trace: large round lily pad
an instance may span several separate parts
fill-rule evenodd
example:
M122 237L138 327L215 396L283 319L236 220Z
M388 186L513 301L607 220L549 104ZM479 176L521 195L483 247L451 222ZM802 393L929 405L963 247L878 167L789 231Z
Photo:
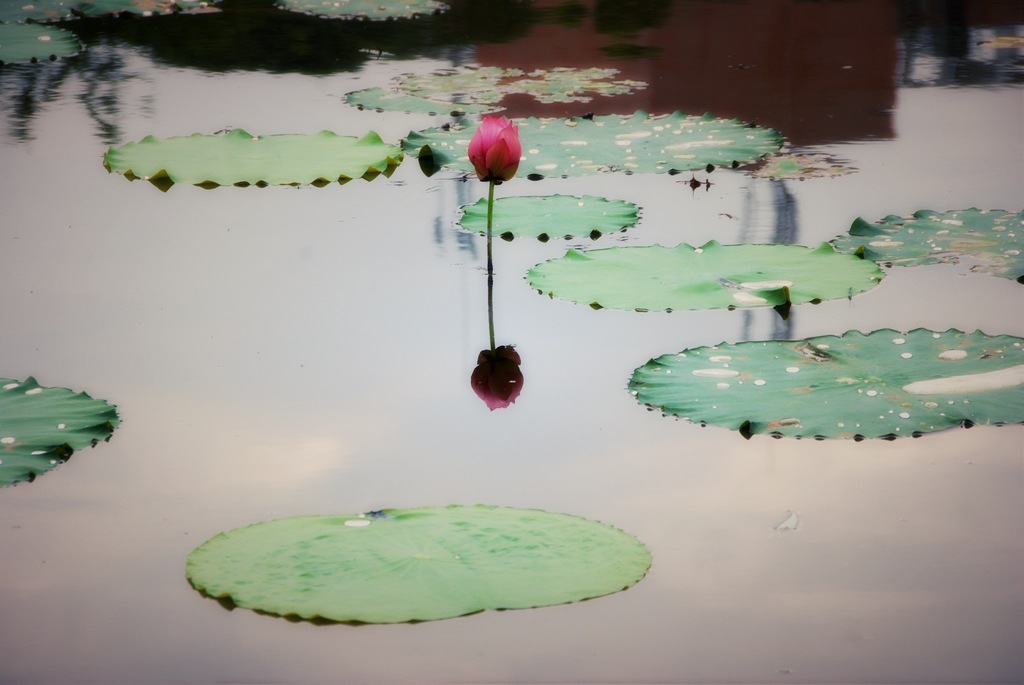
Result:
M666 173L676 171L704 169L709 163L716 166L752 163L782 148L782 136L775 130L750 125L734 119L718 119L710 115L692 116L679 112L655 117L640 111L628 116L613 115L573 118L529 118L516 120L523 149L523 157L518 174L538 177L575 176L618 171L645 173ZM468 144L476 125L470 123L410 133L403 143L403 148L408 154L428 158L432 165L470 172L474 169L468 159Z
M67 460L75 450L94 445L101 440L108 440L119 423L116 409L107 403L64 388L42 387L32 377L22 381L0 378L0 487L31 480Z
M981 262L970 269L975 272L988 273L1024 283L1024 212L970 209L942 212L921 209L911 217L890 216L874 224L859 218L852 225L848 235L838 237L831 241L838 251L855 253L874 261L895 266L913 266L938 263L957 263L960 258L969 257Z
M527 273L530 285L545 294L562 299L589 304L593 307L646 311L659 311L770 306L776 307L848 297L873 288L884 275L874 262L836 253L827 243L815 249L796 245L724 245L711 241L697 249L685 243L674 247L654 246L630 246L582 251L570 250L562 257L535 266Z
M495 202L492 221L492 233L508 240L518 237L532 237L544 240L554 237L567 237L589 236L595 239L606 233L621 231L634 225L638 219L639 208L634 203L591 196L550 195L546 196L522 196L502 198ZM486 235L487 221L487 198L481 198L477 203L462 207L461 225L464 229Z
M527 608L567 603L614 593L632 586L645 575L652 558L640 541L615 528L575 516L538 511L477 505L385 510L364 515L305 516L268 521L221 533L196 548L188 557L186 573L193 586L210 597L228 599L236 605L276 615L343 622L390 623L444 619L491 609Z
M376 21L403 18L413 18L418 16L436 14L447 10L448 6L444 3L433 0L280 0L276 5L283 9L326 18L357 19Z
M918 329L905 333L884 329L865 334L858 331L793 341L759 341L694 348L656 358L634 371L628 387L638 401L672 416L740 431L745 437L758 433L800 437L857 438L913 436L961 425L1024 423L1024 339L1006 335L994 336L951 329L944 332Z
M70 32L54 27L31 24L0 24L0 64L24 63L50 60L77 54L81 50L81 45L76 37Z
M639 81L614 79L617 69L558 67L547 70L538 69L527 73L519 69L459 66L426 74L404 74L393 79L390 89L372 88L346 94L348 104L371 109L425 113L456 111L468 113L492 112L504 109L499 104L507 94L523 94L543 103L568 102L590 102L594 95L608 96L629 93L648 84Z
M340 136L326 130L316 135L286 134L255 137L240 128L223 135L195 135L160 139L149 136L137 143L131 143L108 150L103 162L108 170L121 173L131 180L146 179L165 189L174 183L186 183L209 187L224 185L289 185L310 184L321 186L334 181L344 183L355 178L371 179L381 174L389 176L404 157L399 147L384 142L373 131L360 138Z

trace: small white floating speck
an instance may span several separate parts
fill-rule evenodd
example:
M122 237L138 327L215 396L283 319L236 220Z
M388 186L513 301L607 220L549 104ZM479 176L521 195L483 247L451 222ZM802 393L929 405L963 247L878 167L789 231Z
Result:
M371 525L371 521L367 519L353 519L345 521L344 525L351 527L365 527Z
M753 381L754 385L761 386L765 385L766 381L762 379L757 379Z
M538 165L535 168L542 171L548 171L553 170L558 168L558 164L550 163L546 164Z
M1 438L0 439L0 443L5 444L12 444L17 440L13 437L9 436Z
M901 412L898 417L905 419L909 419L911 415L907 412Z
M9 390L17 387L21 384L14 382L16 383L9 383L3 386L2 389L7 390Z
M867 390L865 394L869 396L873 397L878 395L878 392L875 390Z
M34 395L43 392L43 388L34 388L25 392L26 395Z
M47 35L40 35L39 37L38 35L38 40L44 42L48 42L51 40L51 36Z
M892 340L893 345L894 344L899 345L905 344L906 340L903 338L896 338Z
M588 142L584 140L568 140L564 141L561 141L561 145L570 146L584 146L588 145Z
M786 371L790 373L796 373L800 371L799 367L792 366L786 368Z
M907 359L912 358L913 354L909 352L905 352L901 354L901 358Z
M722 390L730 388L730 384L725 382L720 382L716 384L716 388Z
M62 430L66 428L66 424L62 423L61 423L57 425L57 429L58 429Z
M782 532L787 531L792 531L797 529L799 524L799 517L797 513L787 509L782 519L778 524L773 527L774 530Z
M723 363L731 361L732 357L727 355L717 355L709 357L709 361L716 363Z
M879 248L895 248L903 246L903 242L891 240L879 240L869 242L869 246Z
M31 456L38 456L46 453L46 451L44 450L36 450L31 452Z

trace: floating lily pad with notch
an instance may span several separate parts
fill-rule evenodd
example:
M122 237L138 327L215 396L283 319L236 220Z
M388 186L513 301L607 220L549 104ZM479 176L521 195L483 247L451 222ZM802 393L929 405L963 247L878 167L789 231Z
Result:
M280 0L277 4L278 8L325 18L351 19L377 21L393 19L406 18L437 14L447 10L449 5L433 0Z
M764 433L781 436L828 438L888 438L919 435L962 425L1024 423L1024 340L1013 336L916 329L907 333L884 329L867 334L852 330L841 336L822 336L792 341L753 341L688 349L656 358L634 371L628 387L638 401L674 417L736 430L747 436Z
M516 120L523 151L519 174L535 178L586 175L608 172L665 173L706 168L710 164L714 166L733 166L751 163L782 148L782 136L775 130L751 125L734 119L718 119L710 115L693 116L678 112L668 115L652 116L639 110L631 116L606 115L589 118L529 118ZM468 145L476 125L470 122L409 133L402 146L408 154L423 158L436 168L442 167L469 172L474 170L468 158Z
M82 46L78 40L72 33L55 27L32 24L10 23L12 24L0 24L0 64L14 64L53 60L78 54Z
M645 311L661 311L770 306L782 309L790 305L849 297L873 288L883 277L882 271L873 262L837 253L826 243L815 249L796 245L724 245L711 241L697 248L684 243L674 247L654 246L628 246L582 251L570 250L562 257L535 266L528 273L529 284L542 293L560 299L589 304L593 307Z
M492 220L492 234L508 240L518 237L533 237L545 241L553 237L569 238L587 236L596 239L607 233L622 231L634 225L638 219L639 208L634 203L591 196L550 195L546 196L521 196L501 198L495 202ZM482 235L486 234L487 220L487 198L482 198L475 204L463 206L459 223L465 229Z
M131 143L108 150L103 163L109 171L121 173L130 180L145 179L164 189L175 183L185 183L208 187L227 185L295 185L308 184L322 186L335 181L342 183L358 178L370 180L381 174L389 177L403 157L400 147L383 142L376 133L371 132L360 138L340 136L328 131L313 135L285 134L256 137L240 129L235 129L224 135L195 135L160 139L149 136L137 143Z
M461 66L425 74L404 74L393 79L390 89L372 88L346 94L346 102L359 107L381 110L429 113L456 111L467 113L494 112L504 108L499 104L507 95L516 94L528 95L540 103L572 102L590 102L595 95L608 96L629 93L636 89L646 87L647 83L630 80L614 80L617 69L559 67L546 70L540 69L526 73L518 69Z
M54 468L68 459L74 451L108 440L120 421L116 409L106 402L64 388L42 387L32 377L22 381L0 378L0 487L33 480L39 475Z
M196 548L188 557L186 574L193 587L210 597L229 600L236 605L284 617L356 623L393 623L444 619L492 609L518 609L570 603L626 590L645 576L651 562L650 552L637 539L614 527L575 516L532 510L477 505L384 510L364 515L323 515L277 519L221 533Z
M981 261L970 270L1024 282L1024 211L1015 212L971 208L941 213L922 209L909 218L890 216L876 223L871 223L859 218L852 225L848 235L838 237L831 241L838 251L855 253L873 261L894 266L914 266L939 263L956 263L965 256Z

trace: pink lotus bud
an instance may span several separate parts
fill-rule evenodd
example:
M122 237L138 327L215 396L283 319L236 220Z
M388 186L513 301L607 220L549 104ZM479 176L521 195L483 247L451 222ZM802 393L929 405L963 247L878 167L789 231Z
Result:
M510 180L517 171L522 153L517 127L504 117L494 117L487 115L483 120L470 142L468 154L478 176L483 181L498 182Z
M479 353L476 367L471 376L471 384L475 392L487 405L491 410L508 407L514 402L522 391L523 377L520 368L521 358L512 346L499 346L493 352L487 348Z

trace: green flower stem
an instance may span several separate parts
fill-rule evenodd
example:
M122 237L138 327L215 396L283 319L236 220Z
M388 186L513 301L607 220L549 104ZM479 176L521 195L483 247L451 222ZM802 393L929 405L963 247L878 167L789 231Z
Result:
M494 329L493 306L493 270L492 247L492 232L494 193L495 184L492 180L489 185L487 216L487 275L488 297L488 310L489 332L490 348L493 353L496 350Z

